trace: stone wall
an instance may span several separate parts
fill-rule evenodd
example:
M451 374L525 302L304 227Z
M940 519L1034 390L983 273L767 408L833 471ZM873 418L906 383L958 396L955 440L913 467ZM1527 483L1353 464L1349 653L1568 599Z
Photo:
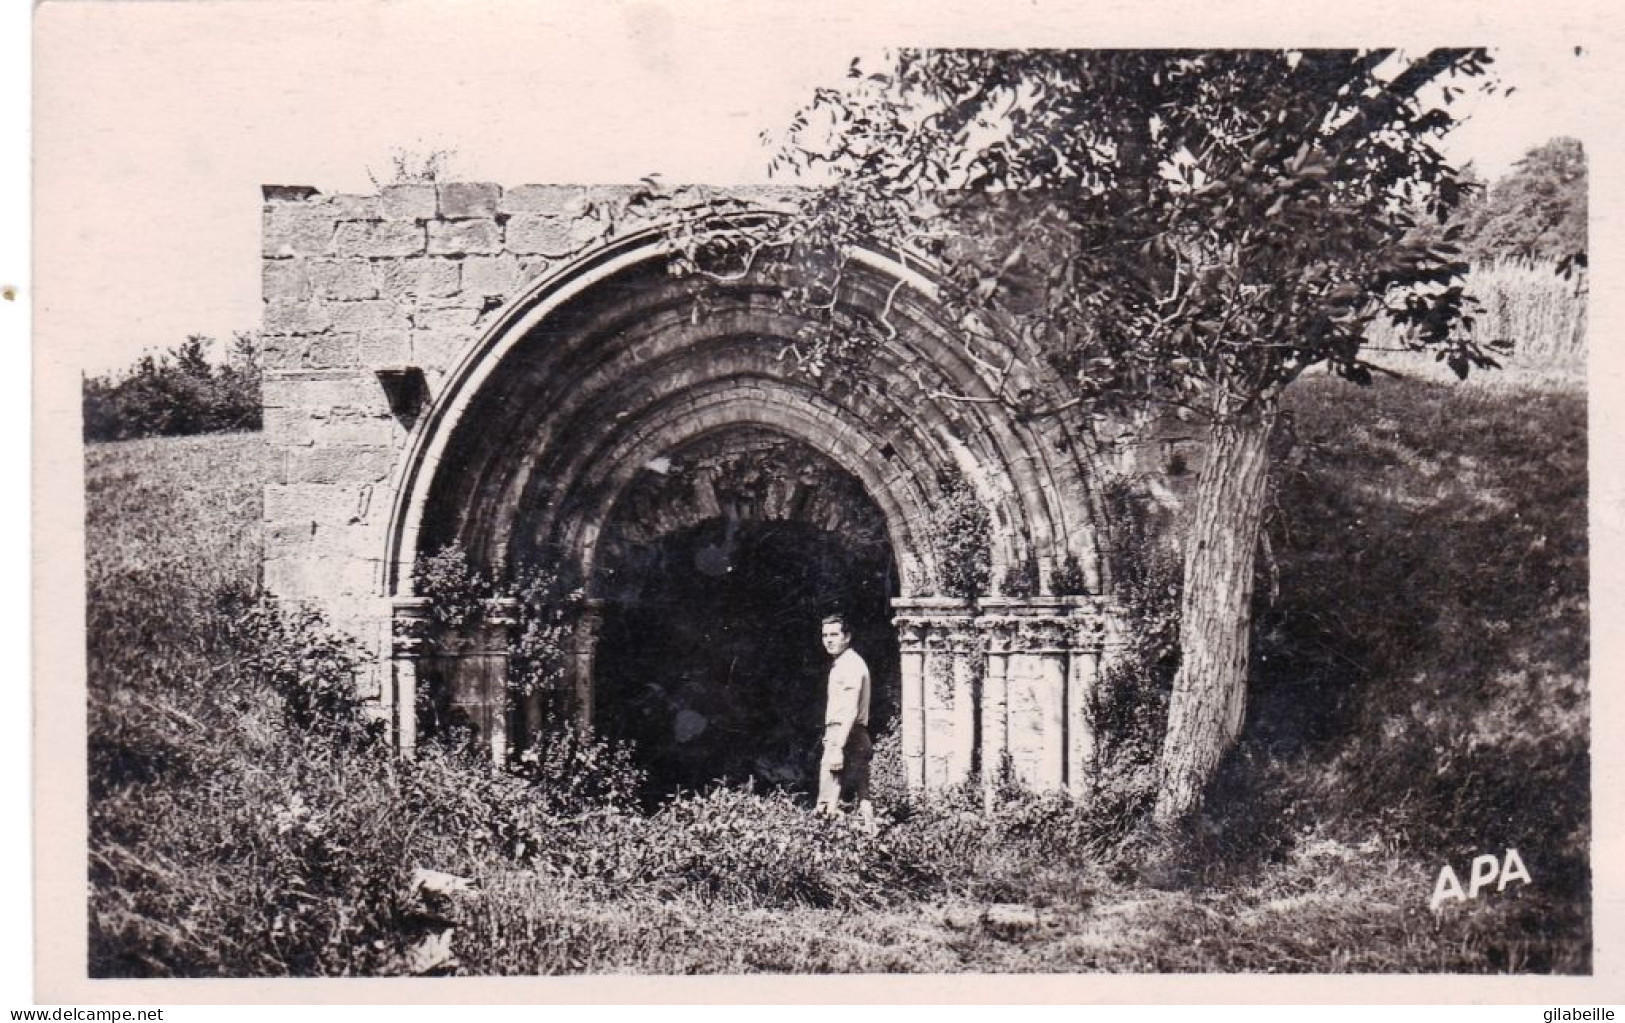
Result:
M392 495L389 488L408 440L411 418L393 411L380 371L418 367L431 401L445 377L508 297L561 262L638 224L621 209L631 188L545 185L504 189L493 183L459 183L385 185L378 195L322 195L307 187L267 186L263 191L263 265L264 429L272 460L265 491L265 585L280 596L319 603L344 628L379 650L385 649L390 613L383 592L380 561ZM383 696L376 673L363 686L368 697Z

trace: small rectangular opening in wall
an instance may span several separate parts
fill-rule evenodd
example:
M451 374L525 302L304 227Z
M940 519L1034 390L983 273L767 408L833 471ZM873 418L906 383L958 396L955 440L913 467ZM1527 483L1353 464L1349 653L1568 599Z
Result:
M410 366L395 368L380 368L375 372L384 390L392 413L408 425L414 422L427 400L427 383L423 372L420 367Z

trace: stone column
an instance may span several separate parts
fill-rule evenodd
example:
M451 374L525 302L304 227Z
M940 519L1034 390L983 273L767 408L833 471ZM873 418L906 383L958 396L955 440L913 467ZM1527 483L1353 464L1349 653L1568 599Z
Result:
M1073 610L1070 662L1067 681L1067 725L1068 739L1067 788L1070 795L1081 801L1093 800L1097 790L1099 767L1097 756L1097 705L1101 671L1115 635L1110 613L1099 600L1078 604Z
M417 738L417 700L423 674L423 662L432 652L430 638L430 603L426 598L404 597L393 601L391 628L391 700L394 710L393 735L397 750L402 757L411 758L415 749Z
M1068 662L1067 628L1065 622L1047 614L1024 622L1019 632L1023 658L1027 660L1029 676L1032 681L1030 718L1034 741L1027 747L1028 783L1040 791L1055 791L1066 787L1067 739L1066 683Z
M967 601L949 598L900 598L893 601L900 638L903 684L903 745L909 785L915 791L937 789L964 781L970 774L974 756L976 659L980 648L975 641L973 611Z
M990 808L996 789L1005 781L1009 755L1007 699L1007 678L1013 629L1000 619L982 617L976 621L983 634L986 660L982 688L980 731L981 748L979 757L985 802Z
M436 635L431 615L432 601L422 597L396 598L392 608L392 649L391 656L396 743L403 756L411 756L418 739L417 701L427 680L434 675L449 690L443 695L452 710L474 729L496 764L505 763L509 749L508 653L512 630L517 622L513 600L489 601L479 626L462 636Z
M984 615L980 625L989 637L988 696L984 700L984 758L1008 756L1014 782L1037 791L1063 791L1083 800L1093 796L1098 772L1095 708L1100 670L1115 631L1111 609L1102 597L1041 596L1029 598L988 598L981 602ZM1003 709L1002 735L997 715Z
M510 715L514 708L509 698L508 683L509 650L513 631L518 622L516 601L508 599L488 601L478 641L476 676L479 680L484 709L484 733L493 763L498 766L505 764L510 747Z
M978 699L984 673L984 649L972 618L968 617L954 622L948 630L947 645L951 659L951 695L948 715L951 727L946 758L946 785L951 786L964 783L972 777L978 764L979 720Z
M895 619L899 637L901 689L900 724L906 786L912 792L922 791L925 783L923 693L925 636L927 631L926 622L916 618L900 616Z
M573 654L567 686L571 696L573 715L578 731L585 735L592 733L594 718L593 669L597 644L604 621L604 602L593 598L585 603L575 630Z

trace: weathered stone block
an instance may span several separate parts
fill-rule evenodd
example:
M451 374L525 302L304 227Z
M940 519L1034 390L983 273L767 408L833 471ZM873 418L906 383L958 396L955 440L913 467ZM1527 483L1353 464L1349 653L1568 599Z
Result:
M412 361L426 370L449 370L472 342L472 332L465 330L414 330L412 334Z
M307 271L313 293L318 297L345 300L371 299L378 296L379 275L373 264L363 259L353 259L341 261L312 261L307 264Z
M308 344L306 337L277 334L261 333L261 364L266 371L275 371L301 368L303 361L303 354Z
M517 254L537 254L558 258L568 255L574 248L571 221L565 217L543 214L516 214L510 218L506 225L506 249Z
M314 442L321 444L352 445L379 447L396 447L404 435L402 429L392 418L345 413L314 420L312 432Z
M368 599L375 593L380 572L375 560L356 557L337 559L297 555L289 555L265 560L265 582L268 589L286 599L315 599L331 608L339 607L347 599Z
M401 367L410 363L411 351L410 333L405 329L370 330L359 336L358 354L361 364L369 369Z
M437 210L436 187L432 184L411 183L387 185L380 190L379 209L385 219L403 221L423 221L435 218Z
M334 240L334 219L325 207L291 203L276 203L265 207L263 217L262 253L269 257L317 256L331 253Z
M494 256L471 256L463 261L462 270L463 290L468 297L478 298L492 296L508 297L518 288L522 273L520 261L512 255L505 254Z
M367 196L344 194L336 194L328 198L328 204L336 220L372 220L381 218L380 202L378 196Z
M319 421L303 409L271 406L263 409L262 428L267 443L275 447L306 445L314 442Z
M304 367L315 369L340 368L354 367L358 364L357 339L353 333L325 333L308 338L301 362Z
M336 371L325 373L293 373L268 375L262 384L262 400L266 408L287 408L326 414L344 410L379 415L388 415L387 400L382 388L370 371Z
M370 526L354 524L352 516L341 521L323 521L312 519L295 519L266 523L263 534L267 556L273 558L295 555L342 559L365 550L375 532Z
M539 213L570 218L582 215L586 210L588 199L587 189L583 186L561 185L527 185L505 190L499 199L498 212L505 214L530 214Z
M446 182L438 185L439 215L442 219L490 218L496 215L502 188L492 183L466 182Z
M401 221L351 221L338 224L332 249L340 256L375 258L411 256L423 252L425 243L424 228L417 223Z
M412 318L414 327L420 330L437 331L454 331L461 332L466 336L470 333L480 314L480 309L466 306L443 306L417 309Z
M367 670L360 671L355 680L355 689L357 698L363 701L376 701L380 699L383 685L382 670L375 666ZM370 710L377 720L387 720L387 715L376 708L364 708L364 711ZM350 629L355 628L358 623L350 623Z
M307 523L298 519L266 523L262 531L265 552L267 557L273 558L296 552L308 552L317 525L314 521Z
M395 296L444 297L454 295L461 289L460 264L457 260L438 258L413 258L384 265L382 282L384 291Z
M262 297L268 301L300 301L310 296L310 283L307 269L308 265L304 260L292 259L279 259L265 261L262 266Z
M520 274L520 287L546 274L556 265L555 261L543 256L534 256L523 256L519 258Z
M502 231L497 223L490 219L452 221L431 221L428 225L428 253L433 254L492 254L502 250Z
M331 303L327 307L335 330L360 333L369 331L406 328L409 324L406 309L390 300L379 299Z
M358 483L354 485L292 484L278 480L267 484L263 496L263 515L266 523L309 522L336 524L347 522L352 515L365 484ZM301 448L284 451L274 455L285 466L286 456L294 450L308 451L313 449Z
M377 483L387 478L395 463L396 453L392 448L343 445L336 444L309 448L298 447L287 450L287 483L292 484L350 484Z
M277 334L305 334L318 333L332 327L332 319L323 303L313 300L297 301L274 301L266 303L262 323L265 332Z

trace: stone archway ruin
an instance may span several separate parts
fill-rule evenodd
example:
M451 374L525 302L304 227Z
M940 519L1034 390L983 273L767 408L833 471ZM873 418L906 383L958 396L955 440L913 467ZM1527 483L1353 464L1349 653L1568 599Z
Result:
M265 420L274 473L266 486L266 586L283 597L315 601L377 652L365 690L406 751L417 741L416 694L428 681L425 600L412 589L417 557L454 541L481 567L546 558L580 571L592 609L623 536L628 502L655 465L730 437L793 445L848 476L880 515L894 566L902 742L909 786L923 791L1009 770L1027 787L1088 793L1095 775L1092 701L1111 626L1102 588L1086 431L1063 417L1021 424L987 401L990 386L937 306L929 278L875 252L855 252L838 300L852 315L884 319L891 328L863 373L809 375L783 354L804 323L777 300L780 283L767 271L702 285L669 273L669 239L658 223L638 223L625 208L626 189L449 184L385 186L377 196L322 196L307 188L267 187L265 213ZM947 595L933 513L950 472L970 480L989 515L992 582L985 594ZM495 758L512 749L503 684L506 651L500 615L450 672ZM591 613L578 633L571 686L583 721L592 721L595 635ZM840 518L789 481L764 496L783 518ZM719 497L700 488L668 526L697 524ZM1079 592L1054 592L1069 559L1081 572ZM1036 586L1008 584L1023 565L1037 566Z

